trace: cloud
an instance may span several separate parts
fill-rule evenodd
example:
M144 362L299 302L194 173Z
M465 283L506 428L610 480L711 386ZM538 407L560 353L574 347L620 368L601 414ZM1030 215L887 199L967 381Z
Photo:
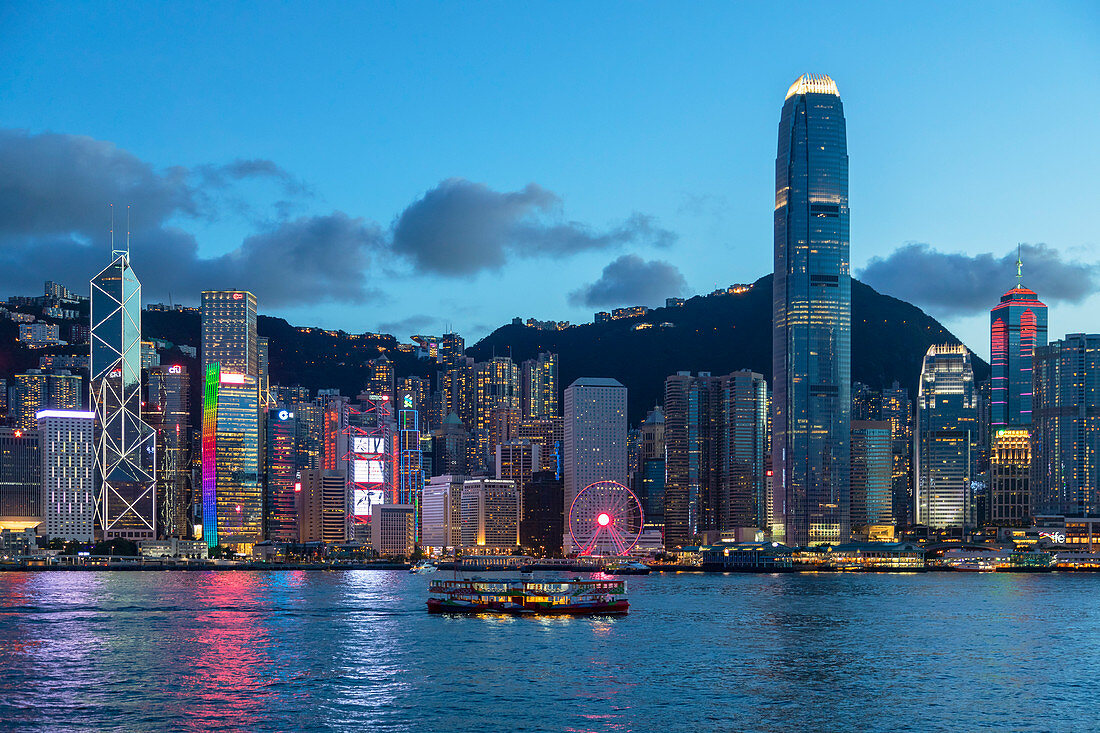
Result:
M620 225L601 232L579 222L564 220L561 214L561 200L556 194L532 182L519 191L497 193L483 184L452 177L445 180L408 206L395 220L392 227L392 242L395 253L408 259L418 271L452 277L470 276L485 270L500 270L511 257L559 256L631 245L667 246L676 240L673 233L659 227L651 217L635 213Z
M237 160L225 165L157 168L111 143L83 136L48 133L33 135L21 130L0 130L0 169L5 172L0 188L0 287L12 292L37 292L45 279L57 280L78 291L109 261L109 202L116 202L116 247L125 243L126 203L132 204L131 258L147 301L164 298L171 291L176 300L195 301L202 289L239 288L253 290L265 305L291 305L324 302L362 303L375 295L365 279L373 254L385 247L385 235L377 225L338 211L325 215L268 221L232 251L216 257L201 257L194 237L176 224L183 219L210 219L218 217L218 198L236 181L259 178L276 180L285 196L305 195L305 187L280 167L266 160Z
M859 279L881 291L945 315L966 315L987 310L998 301L1000 295L1015 283L1017 253L1015 249L999 257L991 253L973 255L941 252L924 243L910 243L883 257L872 258L858 275ZM1040 243L1022 245L1023 284L1037 292L1045 302L1080 303L1096 290L1100 263L1077 262L1065 257L1055 248Z
M380 323L378 327L380 332L396 335L397 338L402 338L406 335L412 335L424 330L428 327L433 326L439 322L439 318L435 316L423 314L417 314L399 320Z
M629 254L620 257L610 263L603 269L601 277L593 283L583 286L569 295L570 304L594 307L662 303L665 298L680 295L687 291L686 280L677 268L669 262L661 260L646 261L637 255Z

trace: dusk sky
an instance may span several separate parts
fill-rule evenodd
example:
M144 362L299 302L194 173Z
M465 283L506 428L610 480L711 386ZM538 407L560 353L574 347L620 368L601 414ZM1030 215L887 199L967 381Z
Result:
M585 322L597 310L707 292L771 272L777 124L786 88L802 73L827 73L837 82L847 117L853 273L878 289L924 307L988 359L988 310L1014 281L1017 243L1024 243L1024 279L1050 306L1050 336L1100 329L1099 143L1100 3L1007 4L589 3L202 4L33 2L0 4L0 296L38 293L45 278L79 291L108 260L108 202L114 202L119 233L132 203L132 260L148 302L197 303L200 289L253 289L263 311L298 324L409 335L457 330L471 342L514 316Z

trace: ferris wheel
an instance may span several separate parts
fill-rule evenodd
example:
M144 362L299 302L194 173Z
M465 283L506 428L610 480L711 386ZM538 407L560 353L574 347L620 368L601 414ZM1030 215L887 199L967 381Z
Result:
M570 508L568 520L570 534L573 544L579 555L626 555L638 541L643 525L643 514L640 502L635 494L625 486L615 481L600 481L585 487L575 498Z

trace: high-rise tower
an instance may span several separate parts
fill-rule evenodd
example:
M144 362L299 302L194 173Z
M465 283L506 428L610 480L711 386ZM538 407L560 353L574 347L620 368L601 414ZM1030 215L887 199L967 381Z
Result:
M95 418L94 428L96 509L95 513L96 533L100 538L155 539L156 533L155 431L141 419L141 285L130 266L130 251L126 250L112 250L112 262L91 280L91 309L90 356L91 400Z
M991 386L990 423L993 430L1006 427L1029 426L1032 420L1032 364L1034 349L1047 345L1047 307L1038 300L1036 293L1022 285L1022 261L1017 259L1017 285L1005 293L990 313L991 335Z
M253 293L238 291L204 291L201 297L202 319L202 362L204 374L204 395L202 437L202 476L203 538L211 548L217 545L248 545L262 540L263 499L260 475L261 352L256 327L257 302Z
M792 545L848 539L849 529L849 477L851 291L849 255L848 161L843 108L835 82L826 75L803 75L788 90L779 126L774 223L773 332L773 535Z

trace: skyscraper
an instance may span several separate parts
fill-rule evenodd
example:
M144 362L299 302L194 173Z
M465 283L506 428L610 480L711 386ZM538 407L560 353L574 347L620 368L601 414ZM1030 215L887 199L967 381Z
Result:
M476 406L473 436L476 446L476 452L473 458L475 468L483 470L488 469L492 464L493 447L490 443L490 426L494 410L501 408L513 410L518 418L521 403L520 368L507 356L498 356L487 362L477 363L475 367L475 388Z
M1029 426L1032 418L1032 365L1034 350L1047 345L1047 307L1039 301L1035 292L1023 286L1021 282L1022 263L1017 259L1017 284L1002 296L1000 302L990 311L991 335L991 373L992 377L990 415L991 428L995 431L999 428Z
M625 484L627 480L627 388L615 379L603 378L579 378L570 385L564 393L564 500L563 513L566 517L577 494L592 483L608 480Z
M844 113L836 84L826 75L803 75L787 91L779 127L774 220L773 335L773 537L794 545L847 539L849 531L849 484L851 291L849 264L848 161Z
M44 502L44 517L48 536L89 543L94 537L95 500L93 479L95 466L93 435L95 413L81 411L45 410L38 413L38 432L40 440L42 464L41 471Z
M891 427L889 422L872 420L854 420L851 424L851 474L850 519L852 528L893 524L892 491Z
M202 432L203 538L211 548L217 545L249 545L261 540L263 531L263 503L260 450L260 351L256 327L256 298L252 293L240 291L204 291L201 298L202 320L202 361L204 372L204 399Z
M40 440L37 430L25 431L18 428L0 428L0 529L19 531L37 527L45 520L45 505L42 487L43 466L40 451Z
M91 401L95 415L96 507L97 532L102 538L155 539L157 532L157 509L155 467L155 433L141 418L141 285L131 268L128 250L113 250L111 263L91 280L91 328L90 351Z
M23 373L14 375L12 386L11 424L15 427L27 431L36 429L36 416L39 411L48 409L57 410L81 410L83 404L81 377L66 370L52 370L30 369Z
M298 438L300 433L296 411L277 406L269 411L268 428L266 438L266 457L264 491L264 538L277 542L296 542L299 537L296 488L300 491L298 480Z
M185 365L155 365L147 369L146 393L144 414L157 436L157 493L160 506L159 519L162 534L169 537L186 538L191 536L193 522L188 513L193 502L191 488L191 461L190 376Z
M899 526L907 526L912 524L913 511L912 466L913 434L913 409L908 390L902 387L895 381L890 389L883 389L881 403L881 419L890 423L891 429L892 477L892 513L895 523Z
M977 462L978 436L978 402L969 350L963 345L932 345L928 350L923 362L918 396L916 449L915 453L916 517L918 523L937 528L951 528L973 526L975 522L971 485Z
M999 428L992 438L990 489L991 521L995 526L1026 527L1031 517L1031 500L1029 484L1030 460L1030 441L1028 428Z
M1056 514L1079 515L1100 513L1100 334L1079 334L1069 335L1036 350L1034 364L1034 399L1031 430L1031 509L1033 514Z
M536 358L522 362L522 406L524 418L541 418L558 416L558 355L553 353L544 353L540 352Z

